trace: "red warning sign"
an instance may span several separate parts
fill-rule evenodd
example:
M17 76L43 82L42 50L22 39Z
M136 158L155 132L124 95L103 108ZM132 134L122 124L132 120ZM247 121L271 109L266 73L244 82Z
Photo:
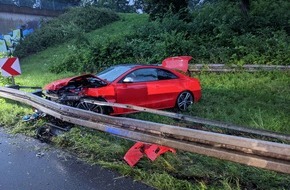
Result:
M19 63L19 59L17 57L13 57L11 58L4 58L0 59L0 66L2 74L4 77L15 76L20 75L21 73L20 65Z

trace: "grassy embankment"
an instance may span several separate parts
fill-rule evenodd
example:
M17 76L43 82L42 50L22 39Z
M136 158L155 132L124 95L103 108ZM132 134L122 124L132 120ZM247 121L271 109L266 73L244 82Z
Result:
M117 170L124 175L129 175L159 189L245 189L290 189L290 176L219 160L203 156L180 151L175 155L169 153L159 158L153 163L145 158L133 169L126 165L122 159L125 153L133 143L129 141L121 139L99 132L76 127L68 133L54 139L55 144L76 153L81 157L88 159L92 163L97 163ZM265 129L290 134L290 116L290 72L231 73L223 74L211 74L202 72L194 76L200 79L203 89L203 97L201 101L193 106L187 114L248 126L254 128ZM56 79L77 74L68 72L57 74L48 71L49 65L63 60L69 51L70 42L52 47L33 55L20 60L23 74L15 79L17 84L22 85L41 86ZM8 100L0 99L1 106L0 110L1 124L15 132L21 132L32 136L36 126L40 125L42 121L35 123L24 123L20 121L22 116L32 111L29 107ZM86 34L87 38L91 41L103 40L108 37L130 34L136 26L147 22L147 17L143 15L129 15L123 15L121 20ZM139 113L129 116L131 117L173 124L176 121L150 114Z

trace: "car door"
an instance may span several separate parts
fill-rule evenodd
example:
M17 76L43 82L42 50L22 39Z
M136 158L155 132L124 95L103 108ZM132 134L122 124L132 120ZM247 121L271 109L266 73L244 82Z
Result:
M158 108L167 108L174 107L176 102L176 98L178 95L182 90L182 85L179 78L174 74L171 72L167 70L158 68L157 71L158 81L156 81L154 86L151 87L151 91L154 91L154 99L153 97L156 106L158 106Z
M137 69L131 72L122 79L116 84L115 89L118 104L119 103L136 105L144 107L150 107L150 95L148 86L148 82L149 84L157 80L157 73L155 69L151 68L144 68L140 69Z

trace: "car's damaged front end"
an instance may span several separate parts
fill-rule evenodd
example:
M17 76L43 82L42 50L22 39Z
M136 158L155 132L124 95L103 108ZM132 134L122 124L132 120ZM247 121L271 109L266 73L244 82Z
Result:
M85 97L88 88L95 88L107 86L107 82L95 76L96 75L86 74L88 75L83 75L75 77L58 80L53 82L49 84L44 87L45 93L46 98L53 101L63 104L76 107L79 103L81 98Z

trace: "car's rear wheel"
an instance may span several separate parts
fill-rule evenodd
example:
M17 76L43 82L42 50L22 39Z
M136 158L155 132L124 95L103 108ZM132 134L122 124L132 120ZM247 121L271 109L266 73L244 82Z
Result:
M180 93L177 98L176 102L176 106L179 110L184 111L186 111L187 110L189 106L193 104L193 95L188 91L184 91Z
M85 101L87 100L91 101L93 100L104 101L100 99L84 98L82 100L81 98L79 102L76 106L77 108L86 110L91 111L97 113L104 114L106 113L105 108L105 107L95 104L88 102Z

